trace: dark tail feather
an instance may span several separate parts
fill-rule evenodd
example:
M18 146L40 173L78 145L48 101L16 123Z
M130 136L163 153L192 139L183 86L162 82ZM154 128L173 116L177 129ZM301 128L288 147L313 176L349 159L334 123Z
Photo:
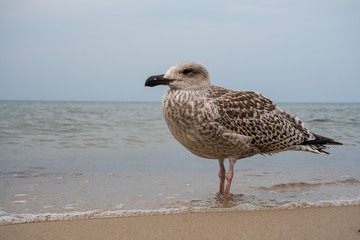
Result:
M315 134L312 134L316 137L315 138L314 140L305 141L300 145L320 145L324 144L331 145L343 145L343 144L332 139Z

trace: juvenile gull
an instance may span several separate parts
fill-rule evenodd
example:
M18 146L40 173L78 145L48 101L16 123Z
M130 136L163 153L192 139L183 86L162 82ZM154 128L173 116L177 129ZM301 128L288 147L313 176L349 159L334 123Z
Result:
M178 142L194 154L201 157L211 159L218 159L220 168L219 174L220 182L220 194L225 194L225 198L229 198L230 188L234 173L233 168L235 162L239 159L259 154L270 154L288 150L308 151L314 153L327 153L325 144L334 145L343 145L331 139L312 133L300 119L280 109L268 98L256 92L248 91L235 91L211 85L208 72L202 64L191 62L184 62L173 66L163 75L150 76L146 81L145 86L151 87L159 85L167 85L171 88L163 95L162 106L164 116L169 129ZM224 161L227 157L229 161L229 168L227 174L224 165Z

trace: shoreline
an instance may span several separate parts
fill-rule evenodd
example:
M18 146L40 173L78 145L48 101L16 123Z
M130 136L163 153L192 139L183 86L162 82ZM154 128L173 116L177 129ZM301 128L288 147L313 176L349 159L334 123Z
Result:
M185 213L162 215L106 218L100 219L43 222L35 223L12 224L0 226L0 239L119 239L243 239L360 239L360 206L344 206L342 207L319 207L275 210L236 211L216 212Z

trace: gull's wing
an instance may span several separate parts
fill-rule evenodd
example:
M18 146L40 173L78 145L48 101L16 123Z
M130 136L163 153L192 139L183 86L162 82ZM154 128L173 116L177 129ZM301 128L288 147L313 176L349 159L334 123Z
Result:
M208 96L210 101L217 107L218 116L213 120L228 130L234 133L250 137L252 138L251 144L258 148L261 153L270 153L289 149L300 150L306 150L295 148L306 141L312 140L316 137L308 130L307 126L296 117L281 110L268 98L256 92L242 91L234 91L214 86L212 86Z

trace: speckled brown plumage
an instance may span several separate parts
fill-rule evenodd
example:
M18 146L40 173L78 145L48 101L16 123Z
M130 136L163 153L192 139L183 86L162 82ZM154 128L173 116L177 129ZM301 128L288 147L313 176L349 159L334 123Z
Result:
M220 179L224 178L223 162L225 158L229 158L231 171L227 178L230 183L225 194L228 196L232 177L232 166L238 159L258 154L270 154L287 150L298 150L316 153L326 152L324 144L340 144L328 138L324 138L320 141L315 141L322 136L314 135L297 117L279 109L270 99L256 92L244 91L235 91L216 86L210 84L209 74L203 65L192 62L184 62L172 67L163 75L150 77L146 82L146 86L167 85L171 88L163 96L162 104L164 117L173 136L187 149L198 156L211 159L219 159L220 167Z
M215 86L211 86L204 91L169 90L163 97L163 111L165 118L170 130L176 139L188 149L195 154L202 157L215 159L233 157L238 159L260 153L272 153L287 150L301 150L317 152L317 149L298 145L307 140L313 140L314 136L302 122L294 116L287 113L277 108L271 100L256 92L234 91Z

